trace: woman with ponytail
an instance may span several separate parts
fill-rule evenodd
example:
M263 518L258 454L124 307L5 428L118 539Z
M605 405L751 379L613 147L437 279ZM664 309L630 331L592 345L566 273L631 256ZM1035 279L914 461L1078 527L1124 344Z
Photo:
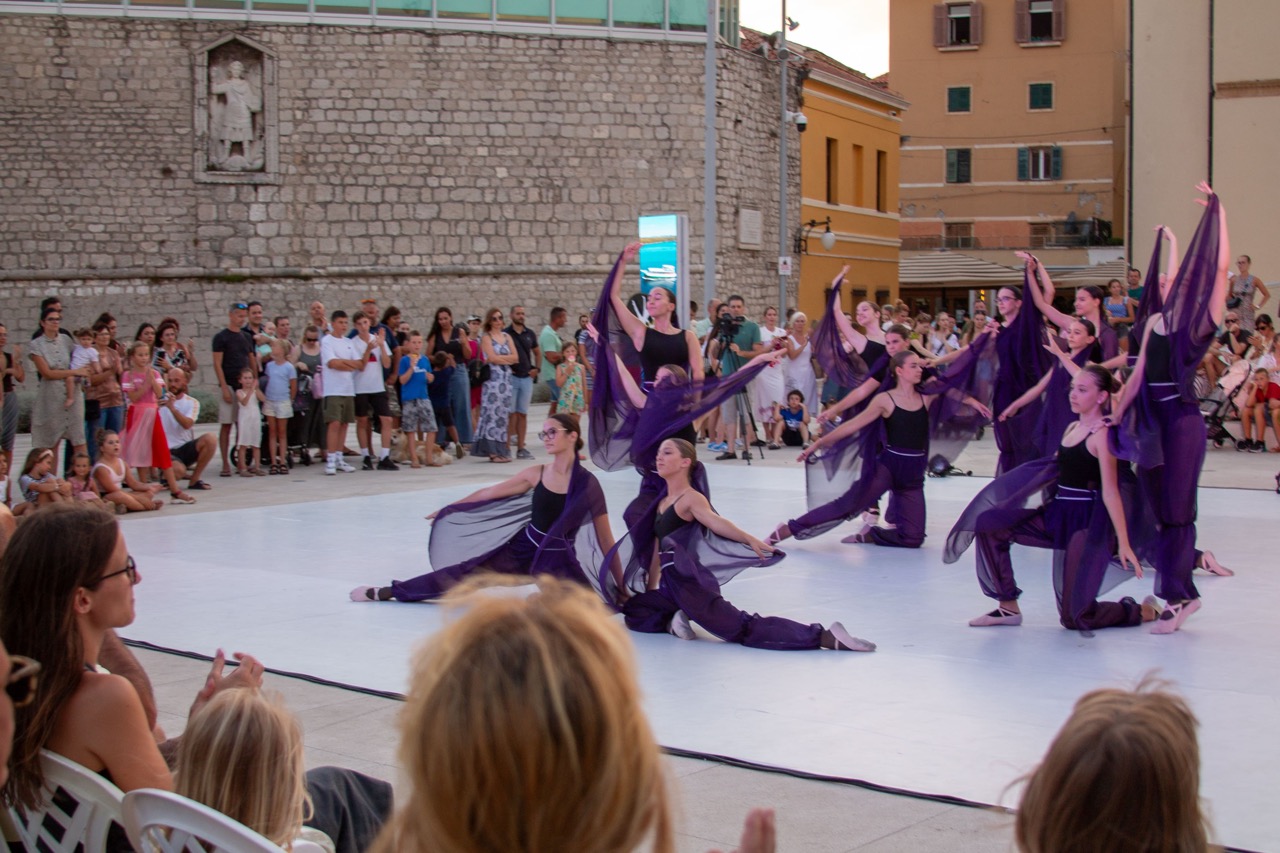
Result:
M531 467L504 481L482 489L427 516L434 521L429 546L431 564L440 568L406 581L393 581L389 586L358 586L349 594L352 601L363 602L396 600L410 602L438 599L461 579L484 570L529 578L545 573L574 583L590 584L605 596L601 586L621 584L621 570L604 579L592 568L601 564L599 556L614 546L604 495L597 479L578 462L583 443L577 417L559 413L548 418L539 435L552 462Z

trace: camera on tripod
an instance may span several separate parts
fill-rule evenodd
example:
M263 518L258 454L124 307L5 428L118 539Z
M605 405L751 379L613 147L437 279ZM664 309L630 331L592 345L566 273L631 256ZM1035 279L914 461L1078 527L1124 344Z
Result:
M715 336L724 343L728 343L741 330L742 326L745 321L745 317L741 315L735 316L726 313L718 316L716 321L715 330Z

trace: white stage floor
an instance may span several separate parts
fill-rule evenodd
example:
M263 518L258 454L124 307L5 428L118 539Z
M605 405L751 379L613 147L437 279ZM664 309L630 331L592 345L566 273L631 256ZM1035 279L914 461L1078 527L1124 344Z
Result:
M1280 813L1272 804L1280 785L1280 740L1273 731L1280 699L1280 645L1276 626L1280 581L1272 570L1277 497L1259 491L1201 490L1200 541L1240 574L1235 578L1197 577L1206 605L1174 636L1153 636L1144 628L1105 630L1090 638L1058 627L1046 554L1015 548L1026 621L1021 628L969 629L966 620L990 607L974 580L972 553L953 567L941 564L941 546L950 524L984 479L953 478L928 482L929 539L919 552L840 544L843 529L813 541L784 543L789 557L773 570L747 570L726 587L726 597L745 610L825 623L836 620L879 645L877 654L767 652L717 642L633 634L649 713L660 743L673 749L978 803L1014 805L1011 783L1035 765L1080 694L1096 686L1129 686L1154 669L1188 698L1201 722L1202 788L1217 841L1240 849L1275 849L1280 838ZM323 500L343 477L315 486L313 502L211 513L130 518L124 530L144 578L137 591L139 617L126 635L164 648L211 654L216 647L253 652L270 668L378 691L403 693L413 648L440 626L445 611L433 605L353 604L346 599L351 586L407 577L426 571L427 512L474 489L460 486L373 497ZM722 513L759 535L804 509L802 471L720 464L711 467L713 497ZM601 476L610 505L618 515L639 482L633 473ZM1127 581L1110 594L1142 597L1151 591L1151 578Z

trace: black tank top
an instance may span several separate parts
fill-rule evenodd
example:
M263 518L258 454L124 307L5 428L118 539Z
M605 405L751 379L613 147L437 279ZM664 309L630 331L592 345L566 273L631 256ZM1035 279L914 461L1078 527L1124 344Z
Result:
M873 376L878 380L883 381L887 373L888 367L887 349L884 344L868 338L865 347L860 355Z
M1167 383L1173 383L1170 367L1171 346L1167 336L1153 332L1148 336L1147 345L1145 373L1145 379L1148 384Z
M442 351L454 357L457 366L464 367L469 359L469 353L464 354L464 349L460 339L461 335L461 330L457 327L453 327L449 340L445 341L440 341L437 335L435 351Z
M929 427L928 410L922 405L918 410L908 410L900 408L890 395L890 399L894 404L894 409L886 421L886 439L889 446L901 449L925 451L928 447Z
M689 524L689 521L679 516L675 507L677 500L659 514L654 524L654 535L659 543L669 535Z
M554 492L548 489L540 479L534 490L532 505L532 513L531 524L542 533L548 533L563 513L566 504L567 494Z
M670 334L662 333L652 328L646 328L643 348L639 353L643 382L654 383L659 369L667 365L676 365L688 371L690 365L687 338L683 330Z
M1058 453L1059 485L1075 489L1090 490L1098 488L1101 479L1099 461L1086 447L1087 439L1074 445L1060 445Z

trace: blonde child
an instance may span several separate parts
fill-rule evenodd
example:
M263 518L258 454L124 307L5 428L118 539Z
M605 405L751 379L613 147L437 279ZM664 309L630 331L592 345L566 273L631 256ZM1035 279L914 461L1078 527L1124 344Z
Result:
M107 508L100 496L98 487L91 473L91 459L87 453L81 452L74 455L72 463L72 472L67 481L70 487L70 495L73 500L102 508Z
M258 385L256 372L247 366L240 374L240 389L235 392L237 401L237 436L238 470L241 477L265 476L266 474L257 463L255 454L261 438L261 403L265 401L265 395Z
M426 464L431 467L439 467L435 437L439 428L428 390L435 380L431 360L422 354L423 338L420 332L415 330L410 332L405 344L405 355L399 359L397 373L402 388L401 401L401 425L406 441L410 468L421 468L416 453L418 441L426 443Z
M288 445L287 434L289 422L293 415L293 399L297 395L298 375L296 367L287 361L287 342L276 338L270 345L271 360L265 365L266 384L264 408L267 418L270 461L269 474L288 475Z
M71 487L66 482L58 479L53 472L55 461L53 449L36 447L29 452L20 477L20 485L25 502L17 508L16 514L32 511L46 505L71 499Z
M575 343L569 342L564 344L561 352L562 359L556 370L556 382L560 388L558 405L556 409L557 413L577 415L585 409L585 370L578 360L578 348Z

